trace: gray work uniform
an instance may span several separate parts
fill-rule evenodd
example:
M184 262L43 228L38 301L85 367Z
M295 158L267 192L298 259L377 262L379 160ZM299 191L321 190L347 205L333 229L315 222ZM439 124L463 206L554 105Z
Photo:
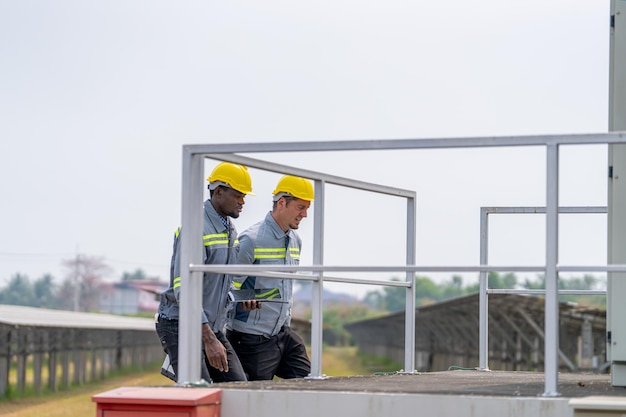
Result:
M278 288L285 303L271 302L262 302L262 308L246 311L239 305L229 313L227 336L234 348L250 380L271 379L276 375L282 378L306 377L310 372L310 363L302 339L289 328L291 320L291 308L293 301L293 280L286 279L249 276L235 279L241 283L240 289L267 289ZM239 235L240 244L237 264L284 265L298 265L300 260L301 239L294 229L284 233L269 212L263 221L252 226Z
M209 325L218 338L226 347L229 366L229 373L223 373L209 366L205 356L202 362L202 377L208 381L213 380L217 382L245 380L246 379L238 359L232 348L222 332L225 324L228 304L228 292L232 284L232 276L223 274L206 272L203 277L201 322ZM181 287L180 268L180 228L175 235L173 252L170 270L170 287L160 295L160 301L158 312L157 330L163 346L175 371L177 370L178 356L178 322L180 314L180 291ZM204 204L204 224L203 228L204 258L204 264L231 264L236 262L238 247L237 232L234 226L227 220L223 221L208 199ZM206 372L211 373L208 380Z

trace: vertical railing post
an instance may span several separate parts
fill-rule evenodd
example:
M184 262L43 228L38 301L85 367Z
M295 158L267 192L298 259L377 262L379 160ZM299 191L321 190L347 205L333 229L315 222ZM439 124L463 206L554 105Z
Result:
M479 370L489 370L488 361L488 273L487 271L481 270L479 274ZM480 265L485 267L488 263L488 210L481 206L480 219Z
M415 273L411 271L406 271L406 280L409 285L406 290L405 331L405 372L411 373L415 371L415 300L416 296L415 289ZM416 261L416 199L414 195L413 197L407 197L407 224L406 247L406 265L415 265Z
M548 144L546 148L547 163L546 188L546 251L545 296L545 335L544 358L545 385L544 396L558 396L558 364L559 330L558 276L557 270L558 258L558 192L559 149L558 144Z
M202 285L203 272L190 272L190 264L203 264L202 248L203 214L202 210L203 202L203 177L204 159L202 155L190 152L187 148L183 146L182 195L181 264L180 269L181 277L179 336L179 357L177 381L179 385L195 384L200 383L201 335Z
M323 272L319 272L319 280L312 281L312 307L311 330L311 369L310 378L322 378L322 361L323 317ZM324 236L325 184L323 180L315 180L314 234L313 245L313 265L323 265L324 240Z

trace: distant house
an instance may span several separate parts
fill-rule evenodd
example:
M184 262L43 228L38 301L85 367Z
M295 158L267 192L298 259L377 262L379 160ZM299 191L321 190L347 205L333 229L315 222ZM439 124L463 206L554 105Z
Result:
M143 312L157 312L159 301L159 294L167 288L169 284L165 282L153 280L127 280L117 283L109 284L102 288L100 299L100 311L114 314L135 314Z

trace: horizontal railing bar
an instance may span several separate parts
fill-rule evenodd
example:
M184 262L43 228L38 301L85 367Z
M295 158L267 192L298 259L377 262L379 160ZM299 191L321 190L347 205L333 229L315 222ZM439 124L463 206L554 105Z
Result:
M294 272L298 271L313 272L470 272L491 271L495 272L499 271L516 272L541 272L545 271L545 267L541 266L438 266L417 266L413 265L399 266L331 266L314 265L310 266L280 265L239 265L235 264L227 265L219 265L189 264L190 271L199 272L231 273L236 269L238 274L245 275L261 271L265 271L269 268L273 271L287 271ZM626 265L623 267L626 272Z
M587 266L572 266L568 265L560 266L557 265L557 271L560 272L626 272L626 265L612 264L614 265L595 266L591 265Z
M412 282L402 281L380 280L360 279L356 278L338 277L334 277L324 276L323 280L326 282L336 282L357 284L376 285L392 287L402 287L409 288L412 286Z
M383 280L357 278L341 277L324 276L323 280L326 282L335 282L359 284L376 285L395 287L403 287L408 288L412 286L412 282ZM319 275L307 275L292 273L283 273L274 271L256 270L253 275L258 276L272 278L284 278L298 280L319 281ZM251 274L249 270L235 268L227 272L232 275L241 275L243 276Z
M184 145L184 150L193 154L228 153L244 152L249 153L264 152L288 152L382 150L431 149L492 147L535 146L560 145L581 145L596 144L600 145L626 143L626 134L619 132L609 132L611 133L522 136L510 136L490 137L411 139L354 140L311 141L235 143Z
M307 275L294 273L271 271L264 269L257 269L253 272L255 276L259 277L276 278L282 278L298 280L309 281L319 281L319 275ZM232 265L237 267L237 268L228 270L227 273L231 275L238 276L244 276L251 275L251 271L247 269L239 269L238 267L241 265ZM212 271L214 270L206 271L202 270L205 272L217 272L224 273L227 271Z
M541 206L529 207L531 206L521 206L517 207L481 207L481 211L490 214L540 214L546 212L546 208ZM608 208L605 206L582 206L578 207L572 206L566 207L559 207L559 213L564 214L587 214L592 213L604 214L608 212Z
M545 266L491 266L487 265L459 266L421 266L417 265L395 266L334 266L312 265L308 266L284 265L218 265L190 264L190 271L201 272L211 272L236 274L232 271L237 270L237 274L244 275L266 271L268 267L277 272L479 272L483 271L490 272L541 272L545 271ZM557 266L557 272L626 272L626 265L622 264L590 266L573 266L567 265Z
M225 161L232 162L245 165L249 167L282 174L286 173L315 180L321 180L327 183L361 190L368 191L395 196L416 199L416 191L380 185L322 173L275 163L234 154L208 154L204 157Z
M307 275L263 270L259 270L259 268L252 268L256 270L251 272L249 268L239 268L241 265L233 265L233 269L229 268L228 273L232 275L248 275L252 272L257 276L272 278L285 278L297 280L319 281L319 275ZM323 280L326 282L335 282L361 284L374 285L380 285L394 287L411 287L412 283L404 281L397 281L381 280L357 278L324 276ZM191 268L194 270L206 269L204 268ZM221 272L219 271L209 271L212 272Z
M545 289L487 289L487 293L494 294L545 294ZM606 295L608 291L604 290L558 290L558 293L562 295Z

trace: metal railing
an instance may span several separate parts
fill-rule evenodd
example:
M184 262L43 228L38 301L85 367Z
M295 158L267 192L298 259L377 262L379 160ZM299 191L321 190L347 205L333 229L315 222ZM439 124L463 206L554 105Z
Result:
M414 274L418 272L544 272L546 285L545 293L544 396L558 396L558 290L557 279L559 271L603 271L625 272L626 265L580 266L558 266L558 177L559 147L563 145L626 144L626 134L621 132L599 134L422 139L288 142L233 144L187 145L183 147L182 227L190 232L183 234L181 245L181 305L179 384L191 383L199 380L199 350L201 345L200 332L193 329L200 329L201 291L202 273L206 271L278 276L309 279L314 282L312 337L312 377L321 377L321 340L322 290L323 282L330 280L323 273L336 271L365 272L405 272L407 279L406 316L405 369L412 372L414 361ZM336 267L323 265L323 242L322 213L319 206L324 204L324 183L344 179L281 165L280 173L304 176L315 180L316 199L313 267L300 266L272 267L272 272L259 265L246 266L236 265L223 266L202 264L202 218L203 162L205 157L243 163L247 161L235 153L257 153L357 151L542 146L546 151L546 250L545 265L537 266L415 266L415 195L405 190L397 190L397 195L407 198L407 263L401 266L344 266ZM298 276L298 272L318 273L306 278ZM267 162L266 169L275 170L280 166ZM369 186L377 186L354 180L353 185ZM353 280L337 277L337 282L350 282ZM382 187L376 192L387 192L388 187ZM256 167L262 168L260 161Z
M300 176L313 180L315 185L313 262L317 265L323 265L324 241L323 237L324 223L324 204L326 183L376 193L389 195L406 199L406 265L415 263L415 247L416 195L414 191L374 184L297 168L237 155L204 154L205 158L224 160L271 172ZM413 274L405 270L405 282L368 279L353 279L342 277L325 276L321 270L316 276L295 274L289 272L305 270L292 266L283 266L279 268L272 267L272 271L264 273L257 268L253 267L256 276L308 280L312 282L312 306L322 306L323 282L347 282L374 285L401 286L407 289L406 301L407 307L406 321L412 325L405 328L405 369L414 369L414 356L412 352L415 339L415 315L410 313L415 311L415 295ZM323 320L322 309L313 307L312 311L311 326L311 378L323 378L321 365ZM221 272L216 265L192 265L189 272ZM181 318L180 330L181 346L184 337L183 333L192 334L196 324L188 323L193 327L187 328L187 322L183 323ZM185 384L190 381L196 381L200 373L195 373L188 376L179 371L179 383ZM240 270L244 266L236 265L238 273L233 271L234 265L226 267L226 272L249 276L251 270ZM197 303L201 291L197 291L193 303ZM202 230L191 225L187 230ZM199 360L197 365L192 365L194 369L200 369ZM189 303L181 300L181 316L183 305ZM277 273L282 269L286 270L286 273ZM185 223L183 218L183 228Z
M482 270L479 274L479 370L489 370L488 359L488 293L498 293L536 295L545 295L546 290L518 289L490 289L488 286L488 273ZM546 207L528 206L518 206L516 207L481 207L480 214L480 265L488 265L489 237L489 214L546 214ZM578 207L559 207L558 212L561 214L606 214L608 210L606 206L580 206ZM605 295L607 290L558 290L558 294L563 295Z

